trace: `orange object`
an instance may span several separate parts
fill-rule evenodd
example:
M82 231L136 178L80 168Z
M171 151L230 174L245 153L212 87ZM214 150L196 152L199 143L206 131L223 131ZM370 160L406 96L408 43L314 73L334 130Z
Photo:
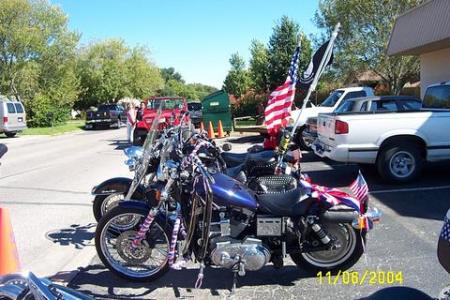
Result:
M213 122L209 121L208 134L208 138L212 139L216 136L215 135L212 123Z
M200 130L201 132L205 131L204 125L202 121L200 124Z
M218 122L218 138L224 138L224 133L222 123L220 119Z
M16 246L8 208L0 208L0 276L2 276L11 273L15 273L20 272L20 265Z

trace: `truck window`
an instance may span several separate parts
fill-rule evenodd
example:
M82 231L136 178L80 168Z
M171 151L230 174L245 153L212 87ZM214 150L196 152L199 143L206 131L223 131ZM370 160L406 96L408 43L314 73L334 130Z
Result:
M428 87L425 94L423 103L423 107L426 108L439 108L446 109L450 108L450 85L440 85L436 86Z
M13 103L7 103L7 107L8 113L16 113L15 108Z
M375 112L394 112L398 111L398 107L397 106L396 101L392 100L383 100L381 101L372 101L370 109L370 111Z
M367 96L365 91L353 91L355 92L350 92L345 95L343 100L355 98L361 97L365 97Z
M193 103L188 103L188 110L191 111L199 111L203 108L202 107L201 103L191 102Z
M100 112L112 110L115 110L116 106L114 105L101 105L98 107L98 111Z
M352 111L355 104L355 101L344 101L336 108L334 112L339 113L349 112Z
M408 111L415 110L419 110L422 108L422 104L421 101L413 99L409 100L399 100L398 103L399 109L402 110Z
M333 92L320 104L320 106L325 107L333 107L342 95L343 93L343 91L337 90Z

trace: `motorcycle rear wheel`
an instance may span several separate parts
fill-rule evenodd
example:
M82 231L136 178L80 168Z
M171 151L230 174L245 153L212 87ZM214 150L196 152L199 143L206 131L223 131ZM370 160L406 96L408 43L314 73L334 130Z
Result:
M331 274L335 274L341 271L345 271L354 265L360 258L364 252L365 242L365 233L352 227L350 224L321 224L322 227L331 239L337 240L335 241L341 246L334 250L326 250L313 252L297 253L289 254L294 263L300 268L315 274L320 271L325 272L331 272Z
M118 206L112 209L101 219L97 226L95 240L95 244L98 256L105 266L116 275L132 281L151 281L157 279L169 270L168 257L170 244L171 230L170 225L166 222L161 222L155 219L145 237L137 249L131 249L129 245L147 215L148 211L143 209L135 208L126 208ZM126 230L119 231L115 225L121 218L137 220L132 229L129 225ZM153 267L151 263L158 254L162 254Z

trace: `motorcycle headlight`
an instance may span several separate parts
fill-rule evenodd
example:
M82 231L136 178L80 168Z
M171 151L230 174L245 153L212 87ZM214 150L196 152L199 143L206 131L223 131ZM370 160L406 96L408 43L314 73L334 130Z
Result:
M136 167L136 160L134 159L129 159L127 160L123 163L126 163L124 164L128 166L130 171L134 171Z

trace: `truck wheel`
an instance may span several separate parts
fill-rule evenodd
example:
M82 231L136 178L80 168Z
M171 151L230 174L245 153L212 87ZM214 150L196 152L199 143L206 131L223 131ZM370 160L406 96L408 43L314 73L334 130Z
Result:
M311 148L311 143L307 142L303 137L303 133L306 128L307 127L302 126L297 130L295 134L294 141L300 146L301 150L309 151L313 150Z
M5 132L5 135L10 138L12 138L18 133L14 132Z
M421 172L423 165L423 158L421 154L420 146L414 143L403 142L396 145L389 145L382 149L377 160L377 169L382 178L388 181L399 183L407 182L416 178Z

